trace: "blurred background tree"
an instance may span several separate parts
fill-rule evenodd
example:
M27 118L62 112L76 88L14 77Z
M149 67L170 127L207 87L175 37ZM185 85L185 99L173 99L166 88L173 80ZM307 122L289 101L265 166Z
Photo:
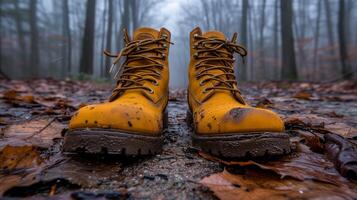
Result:
M108 71L111 60L103 56L102 51L106 49L118 53L123 46L122 29L126 28L132 33L138 26L147 26L158 28L165 26L172 32L174 45L171 49L170 57L171 69L171 87L185 87L187 83L187 67L189 60L188 34L194 27L199 26L205 31L214 29L222 31L230 38L234 32L238 32L238 41L247 47L249 54L244 65L238 57L237 74L240 81L270 81L274 80L311 81L331 81L356 78L357 62L357 41L356 26L357 16L356 7L357 1L350 0L197 0L85 0L0 0L0 57L0 73L4 76L15 79L46 77L61 79L68 77L80 77L84 75L91 78L109 78Z

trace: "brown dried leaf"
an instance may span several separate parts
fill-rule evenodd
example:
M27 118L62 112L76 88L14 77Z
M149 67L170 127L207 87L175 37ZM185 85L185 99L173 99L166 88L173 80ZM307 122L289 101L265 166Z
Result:
M0 173L0 190L0 196L6 191L14 186L31 184L36 181L35 175L40 171L43 160L40 156L40 154L37 148L33 146L26 146L16 147L7 145L0 150Z
M16 146L21 146L25 144L32 145L44 148L50 147L53 143L53 139L61 137L61 132L63 128L63 125L53 119L51 120L41 119L39 120L33 120L25 122L21 124L10 125L3 130L2 133L4 136L4 141L1 143L10 144Z
M302 91L297 93L292 97L295 98L305 100L310 100L312 96L312 94L308 92L304 91Z
M8 146L6 146L0 150L0 167L3 171L4 169L8 170L11 170L23 168L30 168L38 166L42 163L42 160L36 147L32 146L25 146L17 147L6 145Z
M294 179L288 178L281 179L281 178L273 174L264 171L252 169L247 169L244 175L236 175L225 171L211 175L202 179L200 182L214 192L217 197L222 200L229 199L253 200L258 199L328 199L353 199L357 196L356 184L346 184L338 186L326 183L310 181L299 181Z
M7 90L9 91L5 91L3 94L3 98L9 100L11 100L16 99L16 98L18 95L17 91L13 90Z
M320 154L314 153L308 150L305 145L299 144L299 153L294 153L283 157L278 160L270 160L269 162L263 161L229 161L223 160L208 154L202 153L198 154L206 159L224 164L224 165L231 166L238 165L242 167L253 166L257 166L262 169L273 171L281 176L281 178L287 177L291 177L300 180L316 180L329 183L338 185L342 184L347 181L335 170L333 163L326 159Z
M315 131L323 133L328 133L328 132L337 134L346 137L351 138L357 136L357 128L347 125L346 123L338 122L330 118L326 118L313 114L293 114L284 120L287 127L293 127L294 129L299 126L302 128L309 128L314 130Z

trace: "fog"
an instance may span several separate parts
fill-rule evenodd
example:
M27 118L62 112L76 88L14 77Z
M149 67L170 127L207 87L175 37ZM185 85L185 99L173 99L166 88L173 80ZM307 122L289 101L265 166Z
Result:
M108 64L103 54L104 48L113 52L119 52L122 46L122 29L127 28L131 34L137 27L146 26L158 29L164 26L171 31L173 44L170 50L170 87L187 87L187 67L189 60L189 32L196 27L201 27L203 31L214 30L222 31L230 39L234 32L238 32L238 42L247 47L248 53L245 65L240 58L236 63L237 75L240 81L300 80L309 81L331 81L356 77L357 45L356 23L357 19L357 2L352 0L223 0L101 0L12 0L1 0L1 28L0 67L2 76L15 79L24 79L40 77L49 77L60 79L69 77L77 79L111 80L107 71ZM84 38L91 38L90 34L94 34L88 45L83 45ZM288 41L289 33L291 28L292 43ZM288 9L291 2L292 10Z

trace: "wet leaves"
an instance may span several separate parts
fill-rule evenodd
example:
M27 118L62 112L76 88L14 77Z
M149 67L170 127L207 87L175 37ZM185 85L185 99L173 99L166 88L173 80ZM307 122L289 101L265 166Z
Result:
M346 137L350 138L355 137L357 136L357 128L349 125L345 123L336 121L336 119L321 117L315 114L293 114L288 117L285 121L286 126L289 127L300 126L302 130L303 129L311 129L317 131L315 132L328 133L333 133Z
M19 169L33 168L39 166L43 161L43 160L40 156L39 152L37 148L33 146L26 146L16 147L8 145L1 149L0 154L0 169L8 171Z
M11 188L15 186L32 184L32 183L36 182L36 175L40 172L42 164L43 164L44 160L40 155L40 151L36 147L30 146L18 146L16 147L8 145L0 149L0 196L6 191Z
M280 176L280 178L290 177L301 181L308 180L314 180L338 185L342 185L348 181L340 175L336 169L335 170L334 164L322 155L309 151L303 144L299 144L299 151L291 154L278 159L274 158L265 159L261 159L254 161L251 160L247 161L241 161L223 160L209 155L201 152L200 155L209 160L216 162L218 162L230 167L230 169L237 167L237 168L244 167L254 166L259 168L259 169L271 171L275 173Z
M356 189L352 189L345 185L341 185L337 186L332 184L310 181L306 181L302 182L291 178L286 178L282 179L277 175L264 171L258 170L254 169L247 169L244 174L232 174L225 170L225 171L208 176L201 180L200 183L206 186L215 193L217 197L223 200L227 199L240 199L244 200L265 199L349 199L353 199L356 197L357 193Z
M1 135L3 135L3 139L0 142L0 147L5 144L9 145L18 146L27 145L31 145L44 148L48 148L52 145L55 138L62 138L61 133L64 127L63 125L58 122L54 119L44 119L34 120L28 121L23 123L10 125L1 131Z
M328 199L353 199L356 195L356 184L351 181L356 171L356 138L357 116L356 109L357 83L350 81L328 84L296 83L240 83L242 93L249 103L258 107L271 109L279 113L284 119L287 131L290 135L294 151L291 155L278 158L268 158L264 160L226 160L198 152L202 159L197 156L197 150L191 152L182 150L190 149L190 129L185 125L186 99L186 89L170 90L169 119L170 126L166 134L164 150L161 155L148 158L132 158L65 155L61 153L62 137L71 115L81 106L106 100L110 94L111 86L70 80L60 81L45 79L26 81L12 81L0 80L0 195L19 197L70 199L108 199L112 198L124 199L131 195L138 198L191 198L195 195L202 195L202 199L212 198L211 192L201 192L197 183L199 181L213 191L216 196L222 199Z

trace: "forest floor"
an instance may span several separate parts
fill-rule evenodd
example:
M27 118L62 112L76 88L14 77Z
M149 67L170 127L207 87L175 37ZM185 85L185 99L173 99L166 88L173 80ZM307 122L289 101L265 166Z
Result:
M266 158L258 160L225 160L202 152L192 146L190 136L192 131L185 122L187 106L184 90L171 90L168 108L169 118L169 127L165 134L165 143L161 154L147 157L127 158L110 156L65 155L61 151L63 136L66 132L71 115L81 106L105 101L110 94L111 86L104 84L68 80L64 81L57 81L49 79L26 81L0 80L0 198L13 198L26 197L32 199L215 199L328 199L355 199L357 194L357 82L348 81L326 84L268 82L270 83L244 83L239 86L244 96L251 105L276 111L284 119L287 132L291 135L292 154L277 158Z

